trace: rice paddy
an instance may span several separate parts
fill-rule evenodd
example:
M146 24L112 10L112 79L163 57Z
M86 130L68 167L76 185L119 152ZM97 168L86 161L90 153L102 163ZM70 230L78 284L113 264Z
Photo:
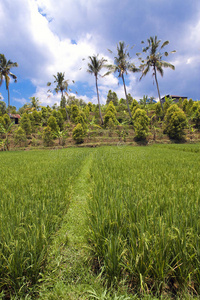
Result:
M200 194L199 182L200 178L200 145L196 145L158 145L147 147L104 147L96 149L69 149L61 150L0 153L1 168L0 173L1 182L0 189L0 231L1 235L0 248L0 290L8 297L13 294L24 295L34 289L38 284L47 264L48 249L67 214L73 189L78 175L84 167L84 163L90 155L89 176L85 197L87 201L86 209L85 233L91 257L91 269L103 279L108 288L125 284L131 294L180 295L186 292L192 295L200 295L200 210L199 206Z

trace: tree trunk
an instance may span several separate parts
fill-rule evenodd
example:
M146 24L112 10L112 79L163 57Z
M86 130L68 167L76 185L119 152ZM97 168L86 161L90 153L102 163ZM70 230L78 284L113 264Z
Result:
M156 70L155 65L154 67L154 74L157 87L157 88L159 99L161 105L162 111L163 109L163 105L161 101L160 93L158 84Z
M10 95L9 86L7 87L8 93L8 112L10 115Z
M101 112L100 103L99 96L98 87L97 80L97 76L95 76L96 83L97 97L99 108L99 113L101 121L102 126L104 124L103 121L103 120Z
M132 121L132 117L129 105L128 100L128 96L127 95L125 82L123 74L122 73L122 77L124 88L126 98L127 106L129 114L129 115Z

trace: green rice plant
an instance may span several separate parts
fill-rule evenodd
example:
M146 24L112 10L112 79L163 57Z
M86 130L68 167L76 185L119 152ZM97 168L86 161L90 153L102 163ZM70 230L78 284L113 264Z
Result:
M88 202L88 231L87 236L94 262L98 261L98 268L109 284L116 284L124 279L134 292L142 294L151 293L158 295L166 293L178 294L187 291L192 294L199 294L200 278L199 233L200 223L199 204L200 196L199 181L200 177L198 149L199 145L188 147L185 152L185 145L164 145L148 147L101 148L97 153L98 157L94 160L91 169L91 190Z
M69 206L72 181L74 181L80 170L84 157L88 155L88 151L84 149L68 149L70 150L39 151L21 152L1 153L0 158L1 168L1 172L0 176L1 180L0 192L1 196L0 207L0 232L1 236L0 245L0 291L4 290L6 297L13 294L17 294L23 296L34 292L34 286L38 281L45 266L45 262L49 246L61 223L63 217L66 213Z

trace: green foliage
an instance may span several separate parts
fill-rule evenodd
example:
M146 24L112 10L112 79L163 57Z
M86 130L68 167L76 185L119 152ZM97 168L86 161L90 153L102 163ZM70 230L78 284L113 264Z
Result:
M65 96L61 96L60 107L65 109L67 101Z
M79 107L78 106L73 104L72 106L71 104L70 117L71 121L74 122L75 122L75 120L79 113Z
M49 118L51 114L51 110L52 111L50 107L41 107L42 119L43 126L44 124L46 127L48 119Z
M7 113L3 115L2 121L2 125L3 125L5 129L8 129L11 123L11 120L8 114Z
M185 113L187 112L188 100L186 99L184 99L182 104L182 108Z
M169 107L165 116L165 132L170 136L168 137L173 138L179 140L180 140L183 138L184 132L184 128L186 127L187 123L186 115L185 115L184 111L179 108L176 104L174 104L170 107Z
M87 105L88 107L90 112L94 111L93 110L93 104L90 102L89 101Z
M23 128L19 126L17 130L15 130L14 135L14 139L15 145L19 145L21 147L23 143L25 143L27 141L26 132L22 129Z
M104 125L105 127L109 127L109 126L113 127L117 120L115 115L112 111L108 110L105 115L104 118Z
M149 119L147 115L145 110L138 108L137 108L133 116L133 122L134 126L135 136L137 140L145 140L148 134L149 129L148 127L149 123Z
M3 116L6 112L6 103L4 101L0 101L0 116Z
M33 112L29 114L29 117L31 121L32 127L36 126L41 125L42 119L42 115L41 111L34 110Z
M193 107L194 109L194 104L195 106L195 110L192 117L192 121L194 122L196 128L200 129L200 106L198 103L196 106L194 103Z
M112 101L110 101L106 109L106 113L109 111L113 113L115 116L117 112L115 107Z
M59 131L59 127L55 117L54 116L50 116L48 120L47 124L51 129L53 132L58 132Z
M24 113L21 118L20 121L20 125L21 127L25 132L27 136L31 134L32 131L31 122L28 114Z
M116 123L117 123L116 114L116 109L112 101L110 101L106 109L106 113L104 117L104 126L106 127L113 128Z
M63 116L61 112L56 110L54 110L53 109L52 114L56 119L56 121L61 131L63 130L64 124L64 120Z
M48 126L44 128L43 133L43 141L45 146L51 146L53 143L54 136L53 132L54 133L49 125Z
M132 112L134 107L139 107L139 104L137 100L133 99L133 100L130 106L130 109L132 113L133 115L133 112Z
M107 96L106 104L108 105L111 101L112 101L115 107L116 106L117 106L119 102L118 98L116 93L111 91L110 89Z
M155 112L157 119L161 118L161 120L164 116L164 114L160 103L156 103L155 106Z
M72 134L73 138L76 142L78 144L82 143L84 140L85 135L86 133L82 125L83 124L78 123L74 129L73 128L73 132Z
M143 299L144 294L152 291L161 299L166 298L168 293L174 296L178 294L181 299L185 290L191 291L191 281L196 294L199 295L200 291L199 285L200 281L199 272L200 264L198 255L199 247L199 203L194 192L199 190L198 186L200 178L199 161L200 163L199 153L190 152L190 148L199 150L199 145L161 145L150 147L99 148L97 159L92 163L90 182L91 190L88 200L88 212L87 216L88 232L88 241L92 256L100 276L109 284L117 286L122 282L128 285L133 282L132 291L137 299ZM155 299L149 295L148 299ZM181 148L185 148L184 153Z
M85 130L87 127L86 123L87 121L85 113L82 111L80 111L78 115L75 119L75 123L77 124L80 123Z

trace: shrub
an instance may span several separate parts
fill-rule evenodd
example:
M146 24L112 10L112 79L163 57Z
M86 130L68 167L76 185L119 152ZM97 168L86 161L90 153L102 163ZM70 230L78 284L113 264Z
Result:
M57 123L56 118L54 116L50 116L48 120L47 124L51 129L52 131L56 133L57 132L59 131L59 127Z
M86 118L85 113L81 111L80 111L78 115L75 119L75 123L77 124L80 123L85 130L87 128L86 121L87 121Z
M117 120L115 114L113 112L109 111L107 111L104 117L104 126L107 127L108 127L108 123L112 123L113 125L115 124Z
M133 111L133 110L136 106L138 109L139 105L139 104L137 100L133 99L133 100L130 106L130 110Z
M75 122L75 120L79 113L79 109L77 105L71 105L71 107L70 118L72 122Z
M155 106L155 112L157 119L161 118L162 119L164 115L162 108L160 103L156 103Z
M44 128L43 135L43 141L46 147L47 146L51 146L53 143L53 133L50 126L48 124L48 126Z
M141 140L145 140L148 134L149 128L148 129L149 123L149 119L147 115L145 110L138 108L137 108L133 116L133 120L135 135L136 139Z
M4 114L2 119L2 123L5 129L8 129L9 125L10 127L11 121L11 120L8 114Z
M26 135L30 135L32 131L31 122L28 114L24 113L22 116L22 118L20 120L20 124L21 128L25 131Z
M196 128L200 129L200 105L198 105L193 115L192 120L193 121ZM193 106L194 108L194 105Z
M78 143L83 143L85 135L85 131L83 127L79 122L73 130L73 134L72 132L73 139L77 142L76 143L80 144Z
M25 143L27 140L26 133L22 127L18 127L18 128L14 133L14 139L15 145L19 145L21 147L23 143Z
M171 138L178 139L176 140L181 140L183 137L184 133L184 129L187 124L187 121L186 116L183 110L179 108L176 104L174 104L168 109L165 118L165 131L169 136Z
M63 131L64 123L64 119L62 113L59 111L53 110L52 114L56 119L56 121L61 131L62 129Z

